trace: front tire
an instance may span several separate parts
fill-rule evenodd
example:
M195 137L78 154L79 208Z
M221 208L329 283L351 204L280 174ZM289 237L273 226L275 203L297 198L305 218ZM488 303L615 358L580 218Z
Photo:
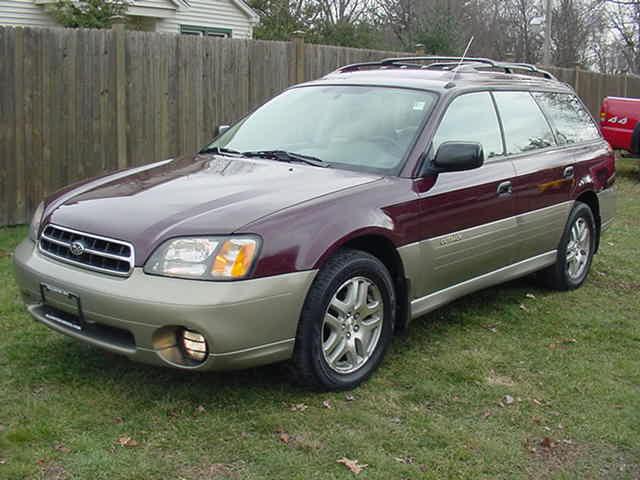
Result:
M597 231L594 215L589 206L581 202L576 202L569 216L558 250L556 263L542 272L542 277L546 285L557 290L565 291L575 289L581 286L587 278L595 252Z
M332 257L320 271L308 293L299 323L293 357L294 373L299 383L320 390L346 390L354 388L367 379L380 364L393 335L396 299L392 279L386 267L375 257L365 252L344 249Z

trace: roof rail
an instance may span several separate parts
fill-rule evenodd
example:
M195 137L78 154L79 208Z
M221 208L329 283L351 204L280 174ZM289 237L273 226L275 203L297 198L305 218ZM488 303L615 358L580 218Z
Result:
M514 70L522 70L533 73L539 74L546 79L557 80L556 77L547 71L539 69L534 65L523 63L504 62L478 57L434 56L412 56L408 57L402 57L388 58L378 61L358 63L344 66L335 71L338 73L343 73L370 68L404 68L423 69L450 68L453 72L466 66L465 70L471 67L475 69L490 68L502 69L506 73L514 73ZM416 62L433 62L429 64L414 63Z

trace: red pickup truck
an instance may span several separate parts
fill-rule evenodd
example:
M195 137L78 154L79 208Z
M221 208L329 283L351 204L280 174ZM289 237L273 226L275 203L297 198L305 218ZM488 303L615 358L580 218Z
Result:
M615 149L621 149L636 154L640 153L640 99L633 98L613 97L606 97L603 101L600 114L600 123L603 136L610 144Z

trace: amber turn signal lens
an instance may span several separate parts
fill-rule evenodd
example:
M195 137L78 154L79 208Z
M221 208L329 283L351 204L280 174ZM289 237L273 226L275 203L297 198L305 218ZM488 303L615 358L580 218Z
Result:
M247 275L252 265L257 249L257 243L256 239L239 238L226 240L220 248L214 260L211 273L213 277L234 279L241 278Z

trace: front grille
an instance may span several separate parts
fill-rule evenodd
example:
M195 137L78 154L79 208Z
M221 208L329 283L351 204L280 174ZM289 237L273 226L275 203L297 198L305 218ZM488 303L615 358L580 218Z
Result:
M89 234L53 225L47 225L40 236L39 247L41 252L56 259L92 270L119 276L128 276L134 268L134 251L132 245L122 241Z

